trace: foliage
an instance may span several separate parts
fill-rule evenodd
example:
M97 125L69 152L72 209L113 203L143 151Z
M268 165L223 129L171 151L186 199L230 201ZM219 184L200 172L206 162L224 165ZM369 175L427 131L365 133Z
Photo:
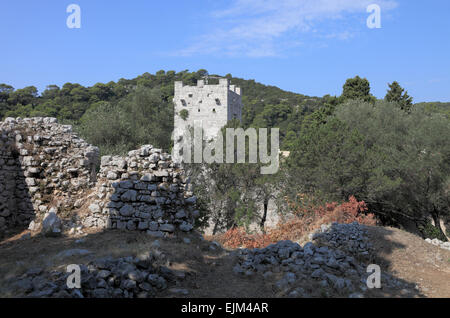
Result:
M438 239L444 242L448 241L447 237L436 227L434 226L429 222L427 223L426 223L422 230L422 231L424 234L425 238L434 239Z
M275 175L266 176L261 174L261 163L249 163L248 155L249 151L249 143L246 141L246 163L219 163L185 164L186 169L191 178L194 187L194 191L200 199L202 205L205 209L202 214L204 218L201 223L205 225L209 223L214 225L213 233L216 234L237 226L248 227L252 222L256 222L263 227L267 212L264 208L269 200L273 198L276 191L278 177ZM229 122L221 131L224 140L223 149L223 162L226 162L226 128L240 128L241 126L238 120L234 120ZM235 149L235 159L237 150Z
M348 224L356 221L361 224L372 225L376 225L374 214L368 213L368 207L364 201L359 201L353 196L349 197L348 201L340 204L336 202L328 203L324 205L311 205L310 197L309 198L303 194L298 194L297 201L289 201L289 206L293 214L299 218L310 217L314 219L320 219L321 223L325 218L327 223L335 222ZM304 203L306 198L306 204Z
M237 227L229 230L225 233L219 237L219 241L227 248L247 248L251 249L258 248L262 248L274 243L275 243L268 234L254 234L248 233L247 229Z
M173 127L173 108L171 103L174 93L174 81L182 81L187 85L196 85L197 80L209 74L207 70L202 69L195 72L182 71L180 72L160 70L155 74L145 73L133 79L121 79L116 82L98 83L89 88L76 83L67 83L62 86L50 85L39 96L36 88L32 86L16 90L10 85L0 83L0 120L5 117L21 117L46 116L57 117L61 122L73 124L84 138L100 147L102 153L125 152L140 143L152 143L169 151L171 146L170 139ZM263 85L254 81L235 78L229 74L225 75L233 85L241 86L243 93L243 127L281 127L281 143L289 131L291 136L297 131L304 115L322 106L322 99L284 91L276 87ZM148 98L143 91L152 91L153 96L148 106L140 104L136 106L131 105L133 102ZM100 118L128 120L128 124L124 123L99 122ZM128 132L130 120L137 120L136 132ZM144 112L128 116L121 113L121 106L132 113L139 110ZM117 114L100 113L106 110L105 106L95 110L99 106L106 103L112 104L106 109ZM102 139L100 133L93 132L98 125L106 126L98 129L107 135ZM120 129L124 129L123 133L128 139L114 137L120 135ZM106 130L108 123L117 131L113 132ZM214 79L210 79L210 84L214 84ZM89 119L94 115L99 117Z
M290 202L289 205L294 212L296 216L288 221L280 223L276 228L270 229L267 233L261 234L260 233L252 234L242 228L236 227L229 230L224 234L219 236L218 239L224 246L231 248L262 248L279 241L286 240L298 241L308 234L320 228L321 224L329 224L334 222L345 223L359 222L360 224L371 225L376 225L374 214L367 213L367 207L365 203L357 201L355 197L350 197L348 202L340 204L335 202L321 206L310 206L307 208L298 202ZM304 199L304 195L299 195L300 201Z
M170 149L171 145L170 135L166 132L173 130L173 110L167 102L162 102L159 90L143 87L139 87L126 97L116 102L99 102L92 107L84 114L80 120L79 130L81 134L87 141L100 147L102 154L124 154L131 149L135 149L144 144L150 144L161 148Z
M450 119L450 103L432 102L428 102L430 103L419 103L414 105L414 108L418 108L422 109L423 112L427 114L435 114L437 113L446 116L446 118Z
M181 110L179 114L182 119L186 121L189 115L189 114L188 110L184 109L182 110Z
M391 224L400 224L405 219L419 223L424 230L431 217L435 222L450 212L450 146L448 142L450 117L450 103L420 103L412 106L412 99L396 81L392 83L384 101L378 101L371 95L369 80L358 76L347 80L341 96L310 97L282 90L276 87L234 77L228 73L231 84L242 87L244 108L242 124L230 123L228 127L280 128L280 142L283 150L289 150L291 155L281 166L280 172L274 176L264 176L259 173L261 165L253 164L194 165L190 167L203 217L198 222L202 227L208 222L215 224L217 231L246 226L253 221L264 225L265 214L261 209L270 199L282 200L286 195L292 202L300 191L314 200L309 208L323 206L324 202L340 202L353 195L366 202L370 210L382 221ZM6 84L0 84L0 118L13 117L52 116L64 123L71 123L84 139L100 148L102 154L123 154L146 143L170 151L173 126L173 109L174 81L182 80L186 85L195 85L197 80L209 74L205 69L195 72L159 71L155 74L145 73L133 79L121 79L116 82L98 83L89 88L76 83L66 83L61 87L51 84L39 95L35 86L16 89ZM435 230L442 232L438 225Z
M337 118L330 118L327 123L317 125L312 121L307 120L295 145L294 150L288 160L287 180L292 182L286 186L286 191L291 191L290 195L295 195L297 189L309 193L320 192L324 200L341 200L360 192L364 185L366 178L365 160L366 154L363 144L363 138L360 133Z
M361 100L367 102L375 102L375 98L370 92L370 83L366 78L362 78L356 75L356 77L348 79L347 80L343 87L343 92L341 97L342 101L353 100Z
M128 114L116 104L102 102L90 109L89 109L81 119L80 124L77 128L81 135L85 137L90 143L97 145L101 145L101 155L114 154L125 154L129 149L133 147L132 137L133 133L133 125L130 123Z
M313 194L324 200L342 200L350 195L354 195L368 203L371 211L386 223L397 224L409 220L420 224L430 217L437 221L449 213L450 199L448 188L450 177L450 145L447 140L450 133L450 123L444 115L425 113L422 108L412 110L410 115L391 103L379 101L375 105L357 100L338 105L334 113L325 120L306 125L310 121L306 119L297 145L289 160L289 168L287 174L287 190L298 189L307 194ZM437 229L442 232L438 224Z
M407 112L410 112L413 105L413 98L408 95L407 91L406 91L400 86L398 82L395 81L391 84L389 84L389 89L385 97L385 101L393 103L396 104L403 110Z

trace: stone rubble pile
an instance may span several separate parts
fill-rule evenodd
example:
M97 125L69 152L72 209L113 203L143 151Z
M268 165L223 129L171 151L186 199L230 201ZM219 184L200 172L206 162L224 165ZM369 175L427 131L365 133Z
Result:
M157 264L158 255L151 252L134 257L130 256L115 259L110 257L95 260L86 265L81 265L81 289L69 288L66 281L74 282L69 276L74 272L57 271L45 272L39 268L31 269L19 278L14 280L11 284L15 292L31 298L46 298L50 297L57 298L146 298L158 296L172 286L178 285L180 281L184 280L186 274ZM167 291L186 295L186 290L174 288Z
M444 242L438 239L430 239L429 238L425 239L426 242L439 247L443 249L450 250L450 242Z
M42 118L38 117L23 119L6 118L0 125L0 234L8 228L19 226L28 226L33 219L40 218L48 212L54 204L59 211L68 211L72 209L75 198L85 190L93 186L96 177L95 168L98 163L99 149L90 145L73 133L71 126L58 124L56 118Z
M356 222L349 224L340 224L336 223L327 225L322 225L320 230L312 234L312 239L316 244L323 245L336 249L338 249L346 253L363 258L367 258L373 250L373 246L369 241L368 234L366 228Z
M365 228L357 223L347 224L339 224L335 223L330 226L323 226L321 232L313 235L316 242L308 242L303 247L296 243L289 241L282 241L260 249L241 249L237 251L238 261L234 268L234 273L246 276L251 276L257 273L268 279L279 273L283 274L282 278L274 284L274 288L285 295L293 297L308 297L303 288L295 288L297 283L309 281L319 289L327 289L331 288L338 293L345 293L350 296L361 295L367 290L366 281L368 276L367 265L362 263L361 257L366 258L371 252L371 247L368 241ZM382 273L382 284L387 288L407 287L387 273ZM321 244L327 241L329 246Z

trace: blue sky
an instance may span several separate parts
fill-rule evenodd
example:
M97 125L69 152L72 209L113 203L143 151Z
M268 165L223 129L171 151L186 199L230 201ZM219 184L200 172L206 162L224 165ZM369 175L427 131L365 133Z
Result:
M98 82L116 81L121 78L132 78L145 72L154 73L159 70L197 70L205 67L210 73L227 74L277 86L283 89L313 96L340 94L345 80L358 74L370 81L374 96L384 97L388 83L397 80L416 101L450 101L450 1L446 0L231 0L168 0L164 1L46 0L35 1L15 0L0 0L0 28L2 32L2 47L0 51L0 83L8 83L18 89L33 84L41 91L49 84L63 85L66 81L90 86ZM365 23L369 15L365 10L372 2L381 6L382 29L369 29ZM81 29L68 29L66 7L73 3L81 7Z

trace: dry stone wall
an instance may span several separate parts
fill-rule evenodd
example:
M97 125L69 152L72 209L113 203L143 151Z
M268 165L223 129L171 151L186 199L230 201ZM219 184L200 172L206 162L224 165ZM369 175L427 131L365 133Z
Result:
M188 233L193 227L194 220L198 213L196 209L196 198L192 193L184 172L178 164L171 161L171 156L147 144L138 150L130 151L127 157L113 156L102 156L98 184L93 201L88 206L89 213L82 223L86 227L102 227L114 229L121 229L145 231L152 236L161 237L172 233L177 229Z
M99 149L89 144L73 133L71 126L58 124L56 118L39 118L19 119L8 118L0 124L0 236L13 228L28 227L32 230L44 230L56 234L67 229L72 235L84 228L123 229L147 231L150 235L161 237L178 230L189 232L193 227L194 219L198 213L195 208L197 198L192 194L183 170L171 160L171 156L149 145L144 146L138 150L132 151L126 157L106 156L99 160ZM42 229L47 223L51 224L48 229ZM49 218L52 222L42 222ZM100 172L96 172L100 163Z
M71 126L57 124L56 118L41 118L19 119L7 118L4 122L0 122L0 233L8 228L23 226L28 226L32 220L41 218L53 208L63 213L72 210L75 199L83 194L86 189L93 186L96 176L95 170L98 160L99 153L98 148L91 146L72 132Z

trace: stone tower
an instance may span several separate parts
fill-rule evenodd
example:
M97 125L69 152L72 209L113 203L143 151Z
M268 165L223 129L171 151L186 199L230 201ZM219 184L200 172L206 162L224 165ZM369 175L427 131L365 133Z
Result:
M186 86L180 81L175 81L174 108L174 154L178 154L180 147L180 138L189 127L194 127L194 123L201 123L205 135L208 140L216 137L221 128L225 126L229 120L236 119L242 120L242 101L240 88L230 84L228 79L221 78L218 85L206 85L204 80L198 80L197 86ZM184 113L185 118L181 117Z

